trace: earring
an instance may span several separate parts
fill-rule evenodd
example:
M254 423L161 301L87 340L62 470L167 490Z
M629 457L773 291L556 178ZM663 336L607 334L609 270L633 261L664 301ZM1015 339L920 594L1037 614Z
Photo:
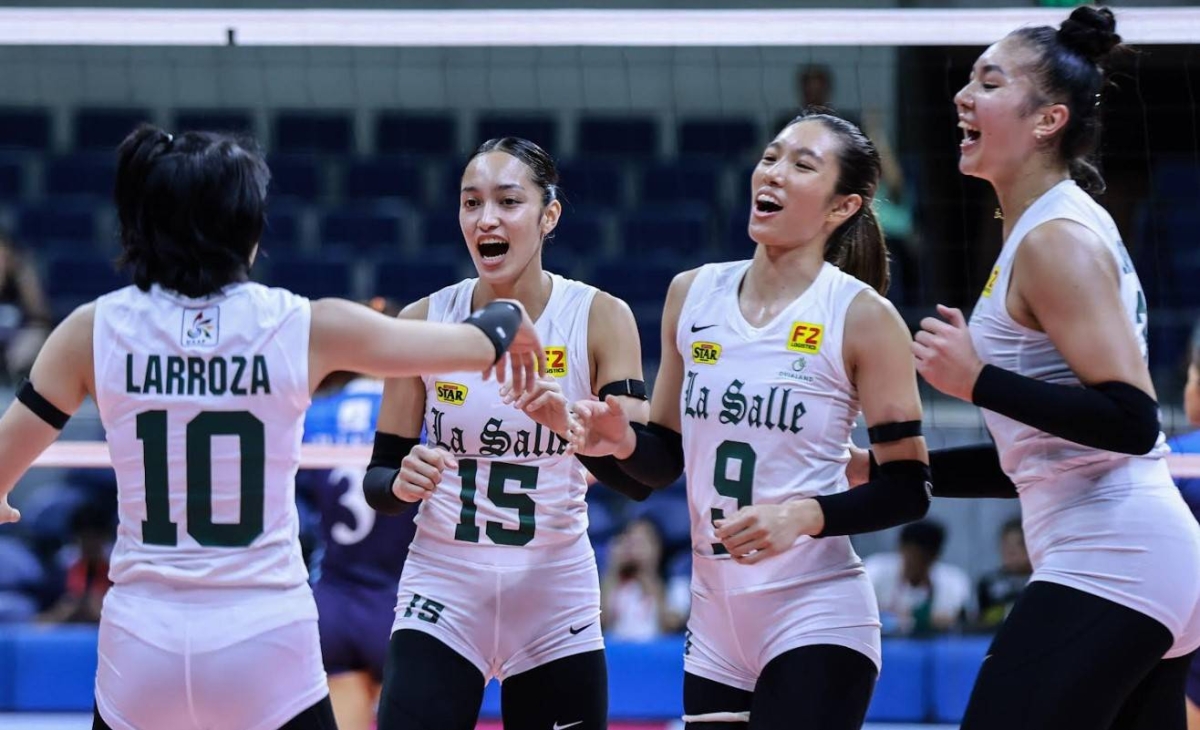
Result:
M1004 216L1002 211L1000 207L997 207L994 212L994 219L1003 220Z

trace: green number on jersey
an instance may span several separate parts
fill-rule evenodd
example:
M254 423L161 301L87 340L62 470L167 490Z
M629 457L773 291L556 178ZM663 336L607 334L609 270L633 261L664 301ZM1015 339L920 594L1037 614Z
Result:
M713 485L718 494L736 500L738 509L751 505L757 454L749 443L738 441L728 440L721 443L717 448L715 454ZM736 478L731 478L727 475L730 460L738 461L738 468ZM714 521L725 518L724 509L712 508L710 518ZM713 543L714 554L720 555L729 553L721 543Z
M246 547L263 532L264 523L265 489L265 441L263 423L247 411L202 412L187 424L185 440L186 456L186 504L189 534L203 547ZM170 520L170 504L167 441L167 411L157 410L138 414L136 422L137 438L143 442L147 518L143 522L143 543L175 547L178 541L177 524ZM214 523L213 518L212 479L212 437L221 435L238 437L240 457L240 515L237 523Z
M534 537L536 504L530 495L523 493L512 493L504 491L507 481L516 481L520 490L536 490L539 471L539 467L492 461L487 490L488 499L499 508L517 510L518 528L508 528L499 522L490 521L486 522L486 535L492 542L499 545L520 546L528 544ZM461 502L460 523L455 528L455 539L468 542L479 542L480 530L475 521L477 510L476 502L478 462L474 459L460 459Z

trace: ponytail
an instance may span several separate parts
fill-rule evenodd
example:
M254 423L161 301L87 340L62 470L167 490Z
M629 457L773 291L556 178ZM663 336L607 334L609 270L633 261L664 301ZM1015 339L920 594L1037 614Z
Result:
M826 243L825 260L870 286L881 295L886 295L890 282L887 248L882 228L871 206L865 200L858 212L835 231Z

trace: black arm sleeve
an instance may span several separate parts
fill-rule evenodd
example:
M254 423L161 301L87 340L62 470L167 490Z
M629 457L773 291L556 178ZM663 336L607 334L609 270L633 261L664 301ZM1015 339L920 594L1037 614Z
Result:
M636 436L636 444L633 453L626 459L618 459L611 455L603 457L578 457L588 470L606 485L638 501L644 500L654 490L665 488L676 481L684 471L684 458L681 433L652 422L644 425L635 422L631 424Z
M624 472L621 468L618 460L611 456L601 457L581 456L576 457L600 483L636 501L644 501L653 491L650 487L638 481Z
M934 497L959 498L1014 498L1018 496L1015 486L1001 467L997 450L994 444L986 443L974 445L933 450L929 454Z
M1146 454L1154 447L1160 432L1158 406L1154 399L1136 387L1120 381L1105 382L1093 386L1077 387L1041 381L985 364L973 389L972 401L977 405L1053 435L1085 446L1121 453L1136 455Z
M656 423L651 422L645 425L637 423L631 424L636 436L636 445L634 451L628 458L615 460L626 474L652 489L662 489L676 481L684 471L684 455L681 433Z
M926 514L931 500L930 466L915 460L890 461L879 466L877 476L859 486L840 493L815 497L824 515L825 525L818 537L859 534L881 530L920 519Z
M401 467L403 458L421 441L416 438L405 438L389 433L376 431L371 459L363 480L363 489L367 504L380 513L390 515L398 515L410 508L414 503L400 500L392 490L392 485Z

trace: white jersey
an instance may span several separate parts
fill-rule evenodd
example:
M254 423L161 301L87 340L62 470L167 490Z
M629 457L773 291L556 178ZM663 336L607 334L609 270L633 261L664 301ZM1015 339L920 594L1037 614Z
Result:
M1075 444L985 409L984 418L998 448L1002 466L1018 488L1028 549L1037 579L1060 583L1113 601L1160 620L1178 640L1169 657L1200 647L1200 531L1174 485L1162 456L1167 452L1161 435L1155 448L1146 456L1132 456ZM1147 312L1143 291L1116 226L1109 214L1072 181L1065 181L1048 190L1025 211L1009 235L971 317L970 329L977 352L984 362L1039 380L1071 386L1083 385L1046 334L1020 325L1009 315L1007 300L1013 262L1027 233L1050 220L1070 220L1088 228L1105 243L1120 271L1120 293L1128 321L1140 335L1142 355L1146 355Z
M459 470L446 470L433 496L423 501L416 519L417 531L412 548L484 564L506 565L531 559L516 548L579 547L587 529L585 468L572 456L566 455L566 441L519 410L502 402L496 380L484 380L479 372L423 377L426 393L425 419L427 443L454 454ZM588 319L596 288L554 274L550 299L534 326L546 348L548 374L556 378L569 402L592 397L588 344ZM429 299L428 321L461 322L472 312L471 298L478 279L468 279L434 293Z
M118 588L169 586L176 589L299 589L305 595L307 574L300 551L294 489L305 410L309 403L308 348L311 314L308 300L286 291L243 282L204 299L190 299L155 286L147 293L131 285L96 300L94 346L96 397L118 484L119 527L111 558L111 578Z
M737 290L751 263L742 261L700 267L681 310L676 339L685 367L680 407L694 550L700 564L729 557L716 538L712 521L751 504L776 504L798 498L837 493L848 488L845 470L849 458L850 434L861 408L844 367L842 330L851 301L868 286L826 263L809 288L762 328L750 325L741 314ZM814 538L801 536L786 557L778 557L754 567L738 566L744 573L783 571L791 578L843 571L861 572L861 564L847 537Z

